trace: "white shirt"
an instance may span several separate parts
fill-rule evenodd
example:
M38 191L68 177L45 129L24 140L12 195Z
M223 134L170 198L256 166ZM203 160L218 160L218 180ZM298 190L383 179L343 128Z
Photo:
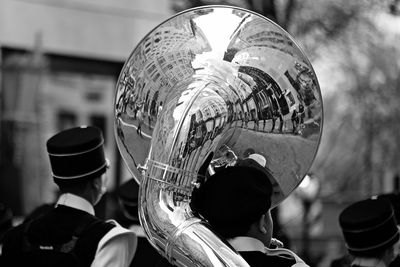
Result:
M91 267L110 266L129 266L135 254L137 245L137 237L133 232L121 227L116 221L112 220L110 222L117 226L113 227L99 242ZM84 211L94 216L94 208L87 200L78 196L68 193L61 195L56 205L63 205Z
M264 253L268 255L285 256L291 256L296 260L296 264L292 265L294 267L308 267L308 265L304 263L302 259L293 252L287 249L282 248L272 249L266 248L263 243L259 240L251 237L244 236L240 236L227 240L232 247L239 252L250 251L258 251Z
M386 265L382 260L374 258L367 258L359 257L355 257L352 263L352 265L354 265L366 267L386 267Z

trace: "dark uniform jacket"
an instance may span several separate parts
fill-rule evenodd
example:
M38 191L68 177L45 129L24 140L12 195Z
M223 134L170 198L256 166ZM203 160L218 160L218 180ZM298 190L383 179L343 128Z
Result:
M3 266L72 266L90 266L94 258L98 243L104 235L114 227L114 224L107 223L88 213L83 211L62 205L58 205L58 207L38 218L17 226L6 234L3 247L3 261L7 264Z

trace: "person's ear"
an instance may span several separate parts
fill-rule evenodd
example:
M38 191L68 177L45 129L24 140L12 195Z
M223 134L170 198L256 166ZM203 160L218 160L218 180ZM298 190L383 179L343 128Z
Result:
M397 243L393 245L389 252L389 257L388 257L390 260L390 262L394 260L398 255L399 244Z
M381 257L386 264L387 262L387 265L391 262L396 258L397 254L395 250L396 250L396 244L386 249L381 255Z
M102 186L102 180L99 178L101 177L93 179L92 178L91 184L90 182L91 187L97 191L100 191Z
M265 215L263 214L258 221L258 229L261 233L265 234L267 233L267 229L265 223Z

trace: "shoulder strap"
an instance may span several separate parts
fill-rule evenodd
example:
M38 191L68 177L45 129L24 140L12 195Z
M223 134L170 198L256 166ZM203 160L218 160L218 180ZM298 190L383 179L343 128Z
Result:
M27 235L28 235L28 231L32 222L32 220L30 220L24 225L23 229L22 240L22 250L23 252L27 252L35 250L35 246L29 242Z
M70 253L75 247L76 243L83 233L87 230L97 225L102 223L102 221L98 220L94 220L90 222L87 222L89 220L85 220L86 222L84 222L80 223L76 229L75 229L73 234L71 240L63 244L58 246L58 251L66 253Z

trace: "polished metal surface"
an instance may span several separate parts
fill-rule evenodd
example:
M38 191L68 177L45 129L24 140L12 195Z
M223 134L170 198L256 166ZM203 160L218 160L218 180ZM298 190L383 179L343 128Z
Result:
M272 200L273 206L278 205L297 187L311 166L319 145L323 123L321 94L316 76L310 62L290 35L271 21L255 13L240 8L221 6L207 6L183 12L162 23L148 34L135 48L123 67L117 85L115 100L115 131L118 147L125 162L140 186L140 215L142 224L151 244L177 266L247 266L243 259L217 238L207 224L192 215L189 205L193 188L200 185L208 175L227 165L232 165L249 156L273 173L274 194Z

